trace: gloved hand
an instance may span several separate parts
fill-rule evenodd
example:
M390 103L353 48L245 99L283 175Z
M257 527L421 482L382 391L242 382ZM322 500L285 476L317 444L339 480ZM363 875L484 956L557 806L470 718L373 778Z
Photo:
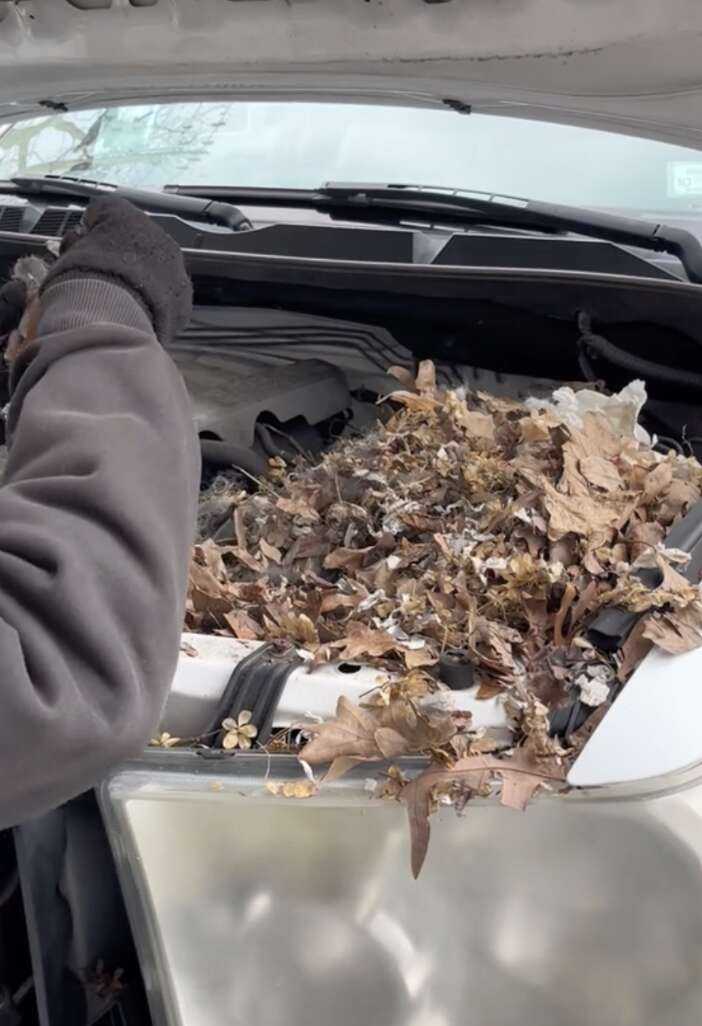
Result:
M150 316L157 338L166 345L188 321L192 310L192 288L179 246L146 215L127 201L119 197L105 196L94 200L87 209L80 227L66 235L61 245L60 256L49 272L42 286L42 293L57 282L80 278L98 278L111 281L129 290Z

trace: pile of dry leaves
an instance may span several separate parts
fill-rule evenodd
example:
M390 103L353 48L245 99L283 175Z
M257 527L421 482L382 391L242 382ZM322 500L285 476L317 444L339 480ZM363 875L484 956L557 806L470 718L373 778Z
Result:
M583 413L576 427L553 406L537 411L520 402L438 389L430 363L392 395L393 415L363 437L342 442L319 462L276 467L257 493L233 495L233 543L219 545L210 539L194 549L185 627L192 631L229 633L241 639L263 639L294 647L312 667L331 660L362 661L386 670L387 680L360 708L341 698L335 720L305 726L307 741L300 755L307 767L330 763L333 776L359 762L419 754L431 756L430 768L410 782L395 768L381 780L378 793L406 803L412 828L414 872L419 872L428 843L428 815L439 801L460 806L499 787L503 804L521 809L540 786L562 786L569 762L604 711L617 684L624 682L653 643L672 653L702 645L702 606L698 585L685 579L686 554L665 548L667 529L701 498L702 468L693 458L658 453L601 411ZM468 714L452 712L437 674L440 658L456 651L470 664L479 697L504 696L510 729L473 731ZM611 657L595 649L586 636L589 621L606 604L644 614L618 655ZM584 729L560 743L549 735L549 714L576 699L597 710ZM301 797L315 792L318 783L311 775L303 785L271 785L277 793ZM650 589L637 577L640 569L658 568L661 584Z

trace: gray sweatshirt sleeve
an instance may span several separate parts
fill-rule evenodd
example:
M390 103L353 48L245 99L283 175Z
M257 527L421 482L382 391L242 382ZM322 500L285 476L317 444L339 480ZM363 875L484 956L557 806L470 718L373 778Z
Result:
M13 393L8 418L10 454L0 494L0 829L51 807L95 784L112 765L140 750L156 726L178 656L190 544L193 538L199 475L199 454L186 389L170 358L156 340L145 312L131 295L110 282L86 279L54 285L44 295L38 342L22 361L24 366Z

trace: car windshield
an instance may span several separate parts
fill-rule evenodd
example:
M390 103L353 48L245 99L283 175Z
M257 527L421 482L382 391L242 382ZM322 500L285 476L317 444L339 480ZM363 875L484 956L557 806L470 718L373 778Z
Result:
M518 195L553 202L640 212L702 211L702 152L609 132L501 116L370 105L256 101L134 105L46 115L14 123L0 136L0 177L6 179L21 173L76 175L121 185L159 189L168 184L314 188L326 181L406 182Z

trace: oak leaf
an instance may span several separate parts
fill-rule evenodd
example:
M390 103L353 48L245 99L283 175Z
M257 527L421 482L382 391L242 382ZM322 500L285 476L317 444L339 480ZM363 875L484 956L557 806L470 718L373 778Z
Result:
M380 657L397 648L399 643L386 631L372 628L362 623L353 622L349 624L346 637L340 641L334 643L336 647L340 648L339 659L352 662L360 659Z
M429 817L433 809L433 796L436 789L457 784L475 793L483 794L491 780L498 778L502 783L500 804L522 812L536 792L544 786L562 784L565 777L565 770L555 763L538 762L526 753L518 751L509 759L502 760L488 755L475 755L459 760L450 768L430 767L404 787L400 793L400 799L407 808L411 839L411 861L413 876L417 878L425 860L430 837Z
M362 761L396 758L400 756L436 751L446 744L456 732L456 727L450 714L423 714L415 708L412 702L398 699L382 705L367 708L356 706L342 695L338 700L335 719L305 727L312 737L303 750L303 758L311 765L332 763L325 779L333 779Z

